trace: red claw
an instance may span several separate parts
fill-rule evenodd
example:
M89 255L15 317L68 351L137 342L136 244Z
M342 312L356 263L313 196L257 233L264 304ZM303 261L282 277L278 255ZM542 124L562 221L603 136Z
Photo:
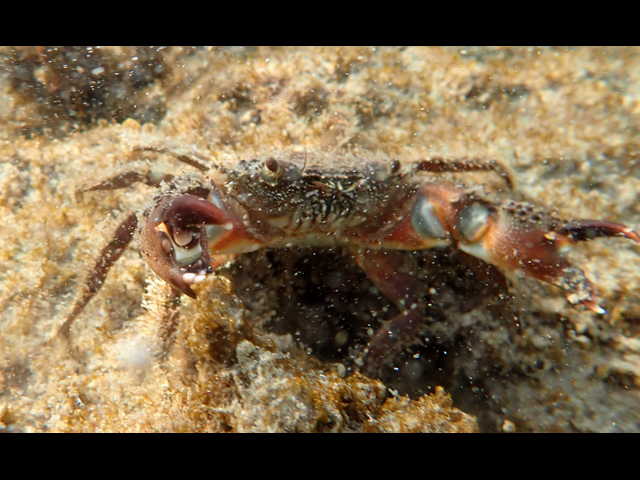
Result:
M563 254L566 247L581 241L587 241L600 237L624 236L640 244L640 234L625 225L609 221L584 219L566 222L527 203L508 202L502 205L496 205L458 188L425 184L421 189L413 211L412 223L407 222L393 234L403 233L404 237L416 243L415 237L424 242L450 241L461 250L496 266L506 272L518 271L559 287L567 291L567 298L573 304L580 303L596 313L606 313L598 304L594 288L582 270L570 264Z
M623 224L607 221L597 220L581 219L566 224L554 230L559 234L568 237L572 242L585 241L591 240L598 237L604 237L623 236L640 244L640 236L637 232ZM569 291L573 291L567 298L573 303L581 303L587 308L599 314L603 314L607 312L598 304L592 285L581 270L572 266L564 275L558 277L555 282L550 282L561 286L569 280L569 288L565 287ZM588 296L584 295L580 296L581 288ZM576 287L576 280L579 280ZM570 282L572 279L574 284Z
M164 223L172 236L180 236L183 232L206 225L226 225L230 226L228 215L222 210L203 198L188 194L175 198L164 212L162 218Z
M619 236L624 236L640 244L640 235L635 231L623 224L613 222L597 220L578 220L567 224L557 230L560 233L568 236L575 241L587 241L602 236L606 237Z
M470 245L461 243L460 248L476 255L481 249L486 259L506 271L519 271L564 289L567 293L567 299L573 304L581 303L587 308L599 314L607 313L600 307L593 285L581 269L572 265L563 254L565 248L580 241L587 241L599 237L623 236L640 243L640 235L625 225L608 221L594 220L580 220L564 223L553 217L537 217L536 221L529 221L529 217L514 215L509 208L496 213L493 225L481 240Z
M191 289L191 285L200 283L212 270L205 225L218 225L228 229L232 227L228 215L222 210L208 201L198 196L184 194L177 197L165 197L146 217L146 221L141 230L141 249L155 273L168 283L176 290L196 299L196 293Z

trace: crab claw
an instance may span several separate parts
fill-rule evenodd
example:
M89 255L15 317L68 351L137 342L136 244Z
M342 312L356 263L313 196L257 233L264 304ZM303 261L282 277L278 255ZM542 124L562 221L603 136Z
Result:
M580 241L588 241L598 237L604 237L623 236L640 244L640 236L637 232L623 224L613 222L598 220L580 219L561 225L552 230L547 236L559 245L561 249L570 243L576 243ZM573 303L581 303L586 307L595 312L601 314L607 313L598 304L592 285L580 269L571 266L563 259L567 265L561 275L551 282L562 287L571 292L568 297L569 301ZM581 292L589 292L588 296Z
M535 210L531 205L511 203L502 208L480 214L476 213L476 221L482 221L485 232L475 238L468 235L463 228L459 229L460 239L459 248L468 253L481 257L507 271L519 271L543 281L557 286L567 291L567 299L573 304L581 303L589 309L599 314L607 313L600 307L592 284L581 269L570 264L563 254L572 244L598 237L624 236L639 243L640 235L624 225L600 220L582 220L565 223L554 217ZM460 219L468 214L463 210L460 214ZM470 205L467 209L479 208Z
M599 237L623 236L640 244L640 235L630 228L623 224L607 221L582 219L568 223L556 229L557 232L568 236L574 241L587 241Z
M176 290L192 298L197 298L190 286L202 282L212 270L205 226L215 225L227 229L233 228L225 211L203 198L194 195L185 194L175 197L168 196L159 202L151 212L145 214L145 220L141 230L141 250L147 258L152 269Z
M568 291L567 298L572 304L580 303L594 312L602 314L606 311L600 307L592 284L580 269L570 264L563 254L572 244L600 237L624 236L640 244L640 235L625 225L602 220L580 220L565 222L527 203L508 202L503 205L495 205L472 194L456 188L429 185L422 188L414 217L420 213L420 228L413 227L413 232L429 240L440 238L449 240L461 250L496 266L506 272L519 271ZM429 210L429 215L421 214Z

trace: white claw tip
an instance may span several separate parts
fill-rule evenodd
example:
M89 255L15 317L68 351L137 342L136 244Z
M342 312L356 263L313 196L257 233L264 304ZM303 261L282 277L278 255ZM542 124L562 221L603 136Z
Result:
M185 283L189 285L195 285L200 283L206 279L206 272L202 271L204 272L199 272L198 274L192 273L187 273L183 274L182 278Z

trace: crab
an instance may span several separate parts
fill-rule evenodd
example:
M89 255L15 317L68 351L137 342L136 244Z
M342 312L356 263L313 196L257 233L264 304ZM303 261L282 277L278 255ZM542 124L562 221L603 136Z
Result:
M193 286L205 280L232 255L268 248L315 247L340 247L355 260L377 288L402 311L379 328L370 339L359 363L365 373L399 344L417 334L425 307L414 279L399 266L391 251L411 251L452 246L508 273L518 272L564 289L569 302L603 314L593 286L581 269L570 263L564 254L571 245L599 237L621 236L640 243L640 235L626 225L603 220L563 220L527 202L491 201L476 190L423 177L422 172L492 171L501 176L510 189L513 185L513 174L500 162L492 160L429 158L407 163L381 154L329 153L318 151L279 151L239 161L232 168L181 148L139 147L136 154L168 154L197 170L180 177L170 175L156 176L151 170L127 172L81 190L85 191L124 188L136 182L162 187L143 212L129 214L115 232L113 239L103 250L62 328L65 332L99 289L107 274L138 230L141 251L152 270L171 286L175 299L183 294L196 299Z

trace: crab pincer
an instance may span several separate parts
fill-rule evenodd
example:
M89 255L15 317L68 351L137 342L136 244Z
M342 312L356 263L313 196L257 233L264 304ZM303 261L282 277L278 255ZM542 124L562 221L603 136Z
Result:
M219 226L226 230L232 228L228 215L215 205L205 199L194 195L185 194L175 197L167 196L157 204L153 210L146 214L146 220L141 229L141 249L155 273L170 284L176 290L193 298L197 298L190 286L199 283L205 279L206 275L212 273L211 262L207 239L206 226Z
M568 291L567 298L573 304L580 303L596 313L606 313L598 304L592 283L588 280L581 269L570 264L564 255L570 246L580 241L586 241L599 237L624 236L640 244L640 234L623 224L599 220L577 220L570 222L564 221L528 203L510 201L503 204L493 204L473 194L455 188L430 184L422 187L420 192L433 213L429 230L445 239L449 239L459 249L498 267L505 272L520 272Z

